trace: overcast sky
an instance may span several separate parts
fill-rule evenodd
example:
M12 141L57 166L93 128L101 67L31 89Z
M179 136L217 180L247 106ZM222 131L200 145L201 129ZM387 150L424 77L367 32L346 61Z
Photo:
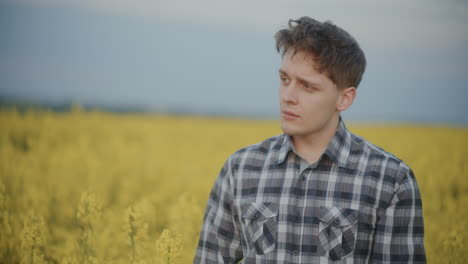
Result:
M408 1L246 1L197 0L193 1L55 0L1 0L0 8L0 96L12 96L44 102L56 102L71 100L83 103L100 103L147 107L154 110L177 110L225 113L244 116L278 117L278 70L281 60L274 48L273 34L287 24L288 19L307 15L322 21L330 20L352 34L360 44L366 54L368 65L354 105L344 113L346 119L360 121L393 121L468 124L468 51L468 2L420 0Z

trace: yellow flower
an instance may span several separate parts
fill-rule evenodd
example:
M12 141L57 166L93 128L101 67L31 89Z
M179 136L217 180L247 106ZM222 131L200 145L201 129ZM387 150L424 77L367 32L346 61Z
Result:
M168 229L164 229L160 237L156 242L156 251L157 257L160 263L168 264L172 264L176 263L181 254L182 249L182 245L181 236L175 232Z
M31 212L24 222L24 226L22 230L20 235L21 241L21 245L20 249L22 258L21 259L21 263L27 264L32 263L38 264L47 263L45 259L45 252L46 240L47 232L45 223L42 217L38 216Z

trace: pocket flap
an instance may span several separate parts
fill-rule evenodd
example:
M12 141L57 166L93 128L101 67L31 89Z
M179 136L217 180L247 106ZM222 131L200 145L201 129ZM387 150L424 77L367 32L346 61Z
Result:
M321 207L319 213L319 218L321 221L333 226L340 227L356 224L358 217L358 211L353 209L346 208L332 207Z
M278 206L276 203L268 202L257 202L253 203L245 204L241 205L242 216L243 218L253 220L257 220L264 219L276 216L278 213Z

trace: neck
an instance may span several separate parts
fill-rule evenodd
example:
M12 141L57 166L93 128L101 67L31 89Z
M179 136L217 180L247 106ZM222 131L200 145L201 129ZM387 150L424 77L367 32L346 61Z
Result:
M336 132L339 124L339 116L337 116L328 124L322 128L318 131L304 135L293 135L292 138L293 144L295 149L301 157L311 164L317 161L325 150L331 140Z

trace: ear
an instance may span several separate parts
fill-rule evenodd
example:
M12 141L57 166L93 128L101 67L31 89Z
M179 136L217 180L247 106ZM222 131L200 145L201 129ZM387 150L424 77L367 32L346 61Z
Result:
M350 107L352 104L356 96L356 92L357 92L355 87L347 87L349 88L345 88L341 91L340 92L340 97L338 102L337 103L337 110L339 111L343 111Z

